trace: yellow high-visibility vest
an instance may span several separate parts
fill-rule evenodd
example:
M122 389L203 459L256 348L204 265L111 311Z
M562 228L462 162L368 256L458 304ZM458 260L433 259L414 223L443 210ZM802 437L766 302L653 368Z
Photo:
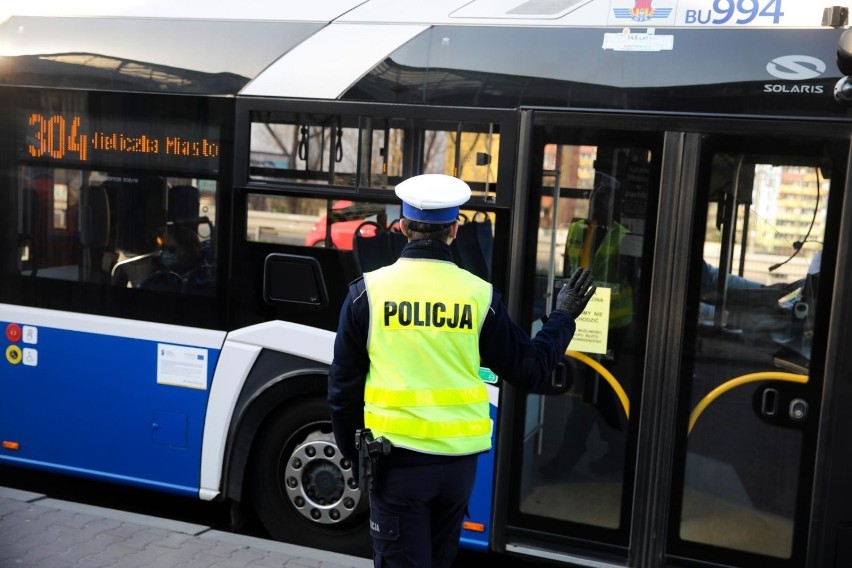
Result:
M599 227L592 221L575 221L570 225L566 245L566 255L570 269L569 274L579 267L590 268L598 286L613 286L613 291L611 295L609 324L611 328L624 327L632 322L633 310L632 298L633 294L629 281L621 274L618 267L621 241L628 231L623 225L614 222L612 227ZM594 250L595 234L599 231L605 231L600 244Z
M447 261L403 258L395 263L364 275L370 310L368 349L370 364L365 387L365 425L376 437L384 436L397 446L427 453L454 455L472 454L491 449L491 426L487 391L479 376L479 334L492 298L492 288L489 283Z

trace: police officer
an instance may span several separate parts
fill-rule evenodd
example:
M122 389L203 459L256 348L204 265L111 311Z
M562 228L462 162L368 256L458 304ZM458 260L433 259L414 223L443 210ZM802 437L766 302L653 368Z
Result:
M456 555L462 522L473 487L478 454L491 449L491 425L486 389L477 375L481 363L505 380L533 392L554 393L551 375L573 336L576 318L584 309L595 289L591 272L579 268L558 295L555 309L533 340L511 320L499 294L485 281L453 264L449 245L457 233L459 206L468 201L472 192L464 181L447 175L427 174L406 179L395 188L403 203L401 229L409 240L396 263L365 274L352 284L341 311L329 381L328 397L335 439L344 456L356 462L355 431L365 427L393 444L389 455L382 457L379 476L370 490L370 526L376 567L449 567Z

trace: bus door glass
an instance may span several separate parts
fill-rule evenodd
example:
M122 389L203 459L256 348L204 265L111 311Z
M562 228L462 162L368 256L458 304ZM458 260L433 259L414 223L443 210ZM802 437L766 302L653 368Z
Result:
M651 258L650 253L653 242L661 142L658 137L606 132L596 133L551 127L535 135L533 161L542 169L531 172L531 235L535 243L534 283L522 311L528 316L533 335L541 325L541 318L551 311L559 288L579 266L593 270L598 290L578 322L577 330L563 361L562 379L570 383L570 390L561 396L521 395L525 399L523 415L516 427L522 427L523 461L514 466L511 525L574 537L580 550L590 545L615 547L621 554L627 545L631 502L638 394L641 390Z
M709 139L702 156L691 259L680 385L679 450L675 458L669 544L671 553L739 565L747 560L759 566L803 566L819 401L826 323L819 314L830 301L821 282L834 263L823 260L823 249L832 250L830 208L843 167L818 145L760 140L746 143Z

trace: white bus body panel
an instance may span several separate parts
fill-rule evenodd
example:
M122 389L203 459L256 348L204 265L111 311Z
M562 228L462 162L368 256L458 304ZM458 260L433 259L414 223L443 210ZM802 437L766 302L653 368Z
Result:
M321 99L336 99L358 80L400 46L429 27L420 25L352 24L332 24L317 32L273 64L245 87L239 94L253 96L314 98ZM323 66L322 71L318 71L317 64L320 60Z
M328 365L332 363L335 333L302 325L277 320L259 324L231 332L225 342L213 379L204 428L201 463L201 475L199 497L204 500L212 500L220 494L225 450L228 431L233 420L236 402L257 357L263 349L287 353Z

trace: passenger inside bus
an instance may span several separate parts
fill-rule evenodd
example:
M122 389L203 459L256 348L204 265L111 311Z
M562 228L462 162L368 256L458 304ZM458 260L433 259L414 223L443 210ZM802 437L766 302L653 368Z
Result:
M167 227L161 253L161 260L165 269L181 275L188 273L200 264L201 256L201 245L197 234L184 226L174 226Z
M801 299L802 287L807 283L805 278L789 282L766 284L732 273L725 274L725 293L720 297L719 290L719 280L722 276L719 268L702 259L702 267L700 287L699 324L706 327L728 327L728 317L732 311L736 313L730 323L735 327L739 326L766 330L770 327L777 327L780 332L786 326L776 312L780 309L785 310L793 309L795 303ZM717 320L716 316L716 306L723 306L723 317Z
M205 265L202 261L202 246L197 232L186 226L169 224L163 235L157 237L162 243L157 264L157 270L139 284L139 288L152 290L171 291L183 291L198 292L201 287L212 285L204 270Z
M702 300L699 305L699 321L706 322L713 322L715 314L715 306L713 302L705 300L716 292L719 275L719 268L702 259L702 267L700 287ZM727 280L726 286L728 290L741 289L756 289L764 287L762 283L734 274L729 274L725 276Z

